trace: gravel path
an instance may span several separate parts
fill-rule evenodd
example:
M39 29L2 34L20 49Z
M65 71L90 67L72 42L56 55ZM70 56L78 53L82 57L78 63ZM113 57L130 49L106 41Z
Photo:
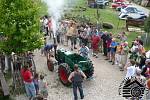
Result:
M95 70L94 77L92 80L86 80L83 85L84 90L85 98L84 100L122 100L125 99L118 95L118 89L121 82L123 78L124 74L124 72L120 72L118 67L114 65L112 66L109 62L105 61L103 56L99 54L99 58L95 58L91 57L92 60L94 65ZM45 78L47 79L49 86L48 85L49 95L48 100L73 100L73 97L72 88L70 88L63 86L59 80L56 70L57 69L56 67L55 72L52 72L48 71L48 69L46 65L46 57L40 55L40 51L36 51L35 53L35 57L34 57L37 69L37 72L47 74ZM17 97L17 100L27 100L27 99L24 95Z

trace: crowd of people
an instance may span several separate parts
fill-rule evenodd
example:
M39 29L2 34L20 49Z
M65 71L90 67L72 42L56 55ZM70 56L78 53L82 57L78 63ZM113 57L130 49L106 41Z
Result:
M90 24L79 24L71 20L67 21L62 21L59 23L59 27L56 33L56 36L57 44L60 45L68 46L72 51L76 49L78 49L78 53L82 56L90 59L91 56L97 58L99 57L99 53L102 53L105 58L105 60L110 62L113 65L117 65L121 72L122 71L126 70L126 72L125 79L134 76L138 78L136 79L141 79L143 80L143 84L147 84L148 83L147 87L150 89L150 84L149 86L150 80L149 81L150 73L150 54L149 52L145 50L143 40L142 42L141 36L139 36L132 41L131 46L128 44L131 44L127 42L128 38L125 32L121 32L117 34L114 34L110 32L104 31L98 31L97 27L94 26ZM47 87L47 83L44 79L44 76L40 75L40 79L37 73L34 77L33 77L30 71L26 66L25 66L21 73L22 73L23 79L24 81L27 94L31 98L36 96L36 94L42 94L44 98L47 98L48 94ZM42 26L41 31L43 31L45 36L50 36L50 37L54 36L52 32L51 21L50 22L47 16L46 16L41 20ZM83 92L81 84L74 84L73 88L74 92L75 100L77 100L77 88L79 88L81 99L84 98ZM54 44L48 45L46 43L45 41L45 46L42 50L42 52L52 50ZM77 65L75 65L75 72L72 73L76 73L80 72L80 71L78 71ZM71 77L73 77L73 74L71 74L68 81L72 82ZM81 75L82 77L83 75L85 79L86 77L81 71ZM77 76L77 81L81 78Z

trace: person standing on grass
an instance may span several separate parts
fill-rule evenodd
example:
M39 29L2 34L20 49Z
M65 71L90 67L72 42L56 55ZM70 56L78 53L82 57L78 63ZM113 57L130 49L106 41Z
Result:
M29 70L27 65L26 64L22 70L21 68L21 74L25 85L25 89L28 97L29 97L29 100L32 100L36 95L36 91L33 81L33 77L31 71Z
M84 99L84 95L82 85L83 79L86 79L87 78L85 74L80 70L79 69L77 64L74 65L74 70L70 75L68 79L70 83L71 82L73 86L73 88L74 100L78 100L77 91L78 88L79 90L81 99Z

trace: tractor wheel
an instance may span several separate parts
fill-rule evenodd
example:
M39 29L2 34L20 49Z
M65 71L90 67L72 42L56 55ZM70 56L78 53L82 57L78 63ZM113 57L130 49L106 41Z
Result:
M49 70L50 71L54 71L54 64L52 60L48 59L47 60L47 66Z
M94 73L94 67L92 65L88 70L84 72L87 77L88 78L92 77Z
M70 86L71 84L68 80L68 78L71 72L70 73L70 68L69 67L66 63L62 63L64 64L59 65L58 72L59 77L61 82L62 82L62 84L66 86Z

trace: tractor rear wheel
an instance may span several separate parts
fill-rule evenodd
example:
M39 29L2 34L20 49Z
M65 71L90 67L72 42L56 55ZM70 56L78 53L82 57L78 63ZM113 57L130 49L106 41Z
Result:
M63 85L68 86L72 85L71 84L68 80L68 78L71 72L69 67L66 63L62 63L64 64L59 65L58 72L59 78Z
M52 60L48 59L47 60L47 66L49 70L50 71L54 71L54 64Z

